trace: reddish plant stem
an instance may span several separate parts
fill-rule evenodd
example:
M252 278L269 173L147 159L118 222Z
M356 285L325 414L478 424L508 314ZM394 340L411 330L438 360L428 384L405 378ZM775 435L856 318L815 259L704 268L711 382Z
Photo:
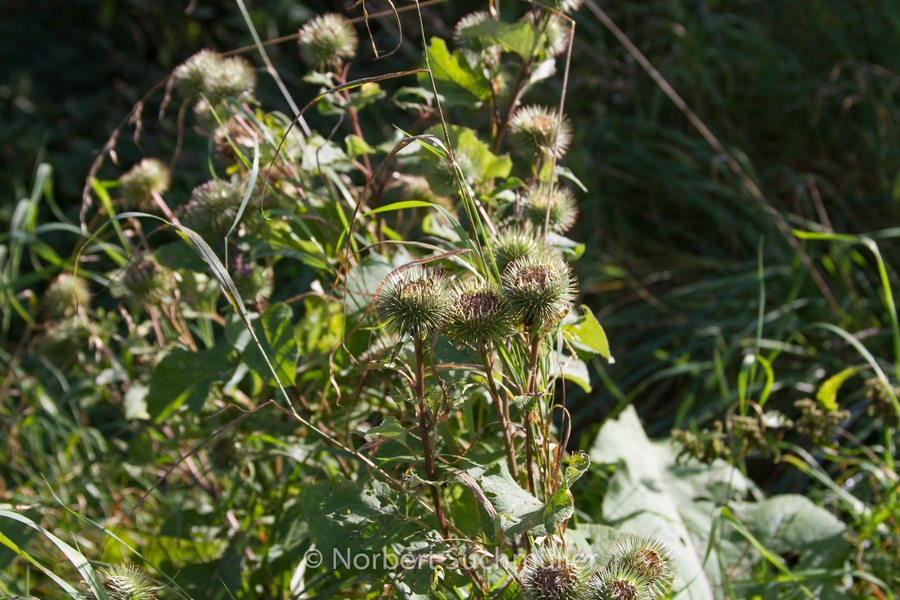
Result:
M533 411L527 411L525 425L526 435L526 470L528 489L533 493L537 493L537 488L534 479L535 441L533 430L534 419L533 416ZM529 360L529 364L526 387L526 394L531 395L535 393L537 381L538 362L540 355L540 346L542 338L534 334L532 337Z
M432 442L425 396L424 343L418 339L414 341L416 366L415 392L419 403L419 426L422 439L426 476L428 481L436 513L444 538L449 538L449 531L443 511L440 492L436 480L436 471L434 450Z

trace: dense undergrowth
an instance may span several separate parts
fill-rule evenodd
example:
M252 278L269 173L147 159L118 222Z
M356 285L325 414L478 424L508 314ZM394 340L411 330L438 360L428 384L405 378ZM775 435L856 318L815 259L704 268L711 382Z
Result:
M211 52L194 55L136 113L151 129L132 145L133 123L120 131L91 170L83 199L55 195L53 166L41 164L25 197L12 204L0 252L3 342L0 594L184 598L489 597L889 598L900 585L896 453L900 336L892 291L898 158L894 3L885 1L856 11L828 1L805 9L756 3L642 4L612 10L612 20L591 1L567 18L529 4L503 3L498 18L437 6L371 18L373 44L386 58L371 62L367 25L331 15L301 28L299 59L279 45L227 57ZM146 578L144 595L122 595L122 582ZM238 1L242 28L255 20ZM566 13L579 2L549 3Z

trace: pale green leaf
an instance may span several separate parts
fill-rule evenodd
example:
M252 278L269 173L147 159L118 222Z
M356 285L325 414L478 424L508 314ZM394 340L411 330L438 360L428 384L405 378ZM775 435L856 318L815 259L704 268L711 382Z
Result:
M827 379L820 387L816 395L816 399L825 409L830 411L837 410L839 407L837 400L837 393L842 384L848 379L860 371L861 367L856 366L852 367L848 367Z
M604 330L587 306L581 305L582 316L575 324L565 325L562 329L571 335L570 340L576 348L588 351L601 356L611 363L616 362L610 352L609 343Z
M447 48L446 43L441 38L433 38L427 50L432 72L437 90L443 100L445 107L461 104L471 105L474 99L483 101L489 99L491 90L490 82L483 73L476 71L470 66L463 56L457 53L451 54ZM425 88L431 88L431 82L426 72L418 75L420 84Z

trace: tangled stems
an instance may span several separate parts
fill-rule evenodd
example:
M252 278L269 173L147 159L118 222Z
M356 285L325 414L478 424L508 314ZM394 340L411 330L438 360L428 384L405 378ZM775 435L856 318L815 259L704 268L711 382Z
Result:
M445 539L449 537L449 530L443 510L440 492L436 479L435 453L432 441L425 395L425 375L424 340L416 336L414 340L414 346L416 366L415 391L419 406L419 427L422 439L426 475L428 480L436 515Z
M492 397L493 402L497 408L498 414L503 432L507 461L509 467L510 473L514 480L518 480L518 468L511 428L512 426L509 411L509 405L507 399L499 394L494 378L493 371L494 366L492 353L488 347L483 345L480 352L485 370L489 391Z

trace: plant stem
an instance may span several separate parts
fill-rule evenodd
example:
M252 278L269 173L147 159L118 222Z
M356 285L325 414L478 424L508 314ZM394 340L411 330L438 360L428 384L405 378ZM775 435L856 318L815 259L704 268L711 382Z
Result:
M527 411L525 425L526 435L526 471L528 488L532 493L536 493L537 489L534 480L534 475L533 470L535 455L535 442L533 430L533 411ZM526 394L534 394L536 390L538 362L540 355L540 351L541 337L537 335L532 335L526 387Z
M497 408L503 433L507 459L510 473L514 480L518 480L518 469L511 429L508 401L499 394L493 375L493 356L486 348L482 348L481 353L486 374L489 390L492 396L493 401Z
M436 481L435 457L431 437L431 433L427 411L425 395L425 384L424 343L419 339L414 340L416 367L415 391L419 404L419 426L422 439L426 476L430 487L436 515L445 538L449 538L449 532L443 511L440 493Z

